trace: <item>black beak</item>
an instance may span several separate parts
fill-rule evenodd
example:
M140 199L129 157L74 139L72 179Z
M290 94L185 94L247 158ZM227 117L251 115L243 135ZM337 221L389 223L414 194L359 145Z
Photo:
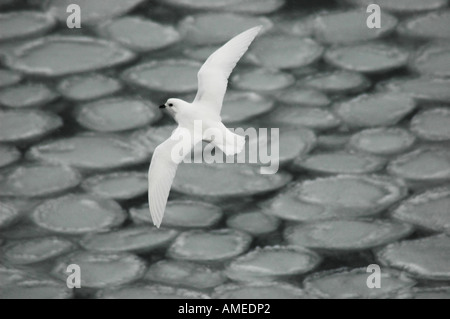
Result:
M166 107L166 105L160 105L159 108L161 109Z

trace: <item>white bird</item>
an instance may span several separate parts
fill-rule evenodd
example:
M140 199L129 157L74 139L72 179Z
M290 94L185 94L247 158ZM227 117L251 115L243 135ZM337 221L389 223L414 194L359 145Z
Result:
M204 140L210 141L224 152L227 156L239 153L245 145L245 138L234 133L225 127L221 120L220 114L230 74L240 59L244 54L261 29L261 25L246 31L236 36L214 52L201 67L198 73L198 90L193 102L189 103L179 99L170 98L161 108L165 108L178 124L171 137L156 147L152 157L148 175L148 197L150 213L154 224L159 228L161 224L172 184L178 165L196 144ZM214 138L210 135L206 135L205 131L218 130L223 139ZM194 133L194 122L198 123L201 120L202 132ZM182 152L174 152L175 148L180 148ZM196 124L195 129L198 129Z

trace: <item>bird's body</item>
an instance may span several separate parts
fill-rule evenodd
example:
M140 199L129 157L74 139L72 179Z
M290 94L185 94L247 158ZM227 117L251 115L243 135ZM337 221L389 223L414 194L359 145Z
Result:
M166 103L160 107L165 108L178 124L177 129L172 133L171 137L157 147L153 154L148 176L148 191L149 209L154 224L159 228L162 220L170 190L178 165L196 144L204 140L210 141L227 155L233 155L240 152L245 144L245 139L227 129L221 120L220 113L230 74L262 27L254 27L234 37L223 46L214 52L206 61L198 72L198 89L196 97L192 103L177 99L168 99Z

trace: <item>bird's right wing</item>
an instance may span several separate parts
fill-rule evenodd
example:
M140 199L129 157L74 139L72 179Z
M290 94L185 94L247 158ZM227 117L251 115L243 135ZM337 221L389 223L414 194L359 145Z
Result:
M179 127L172 133L171 137L159 145L154 151L148 173L148 200L150 213L154 224L159 228L161 224L173 180L175 176L178 166L196 143L200 141L194 141L194 134L190 134L189 130Z
M206 103L214 107L218 114L220 114L224 97L227 87L229 77L233 69L244 54L262 27L258 26L250 29L236 36L214 52L206 61L198 72L198 90L194 102Z

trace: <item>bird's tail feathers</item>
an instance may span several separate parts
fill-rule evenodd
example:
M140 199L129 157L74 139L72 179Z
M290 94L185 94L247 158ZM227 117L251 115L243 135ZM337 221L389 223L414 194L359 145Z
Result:
M239 135L231 132L232 131L227 130L227 133L224 141L219 141L215 140L214 145L218 147L226 156L231 156L239 153L244 149L245 143L245 137Z

